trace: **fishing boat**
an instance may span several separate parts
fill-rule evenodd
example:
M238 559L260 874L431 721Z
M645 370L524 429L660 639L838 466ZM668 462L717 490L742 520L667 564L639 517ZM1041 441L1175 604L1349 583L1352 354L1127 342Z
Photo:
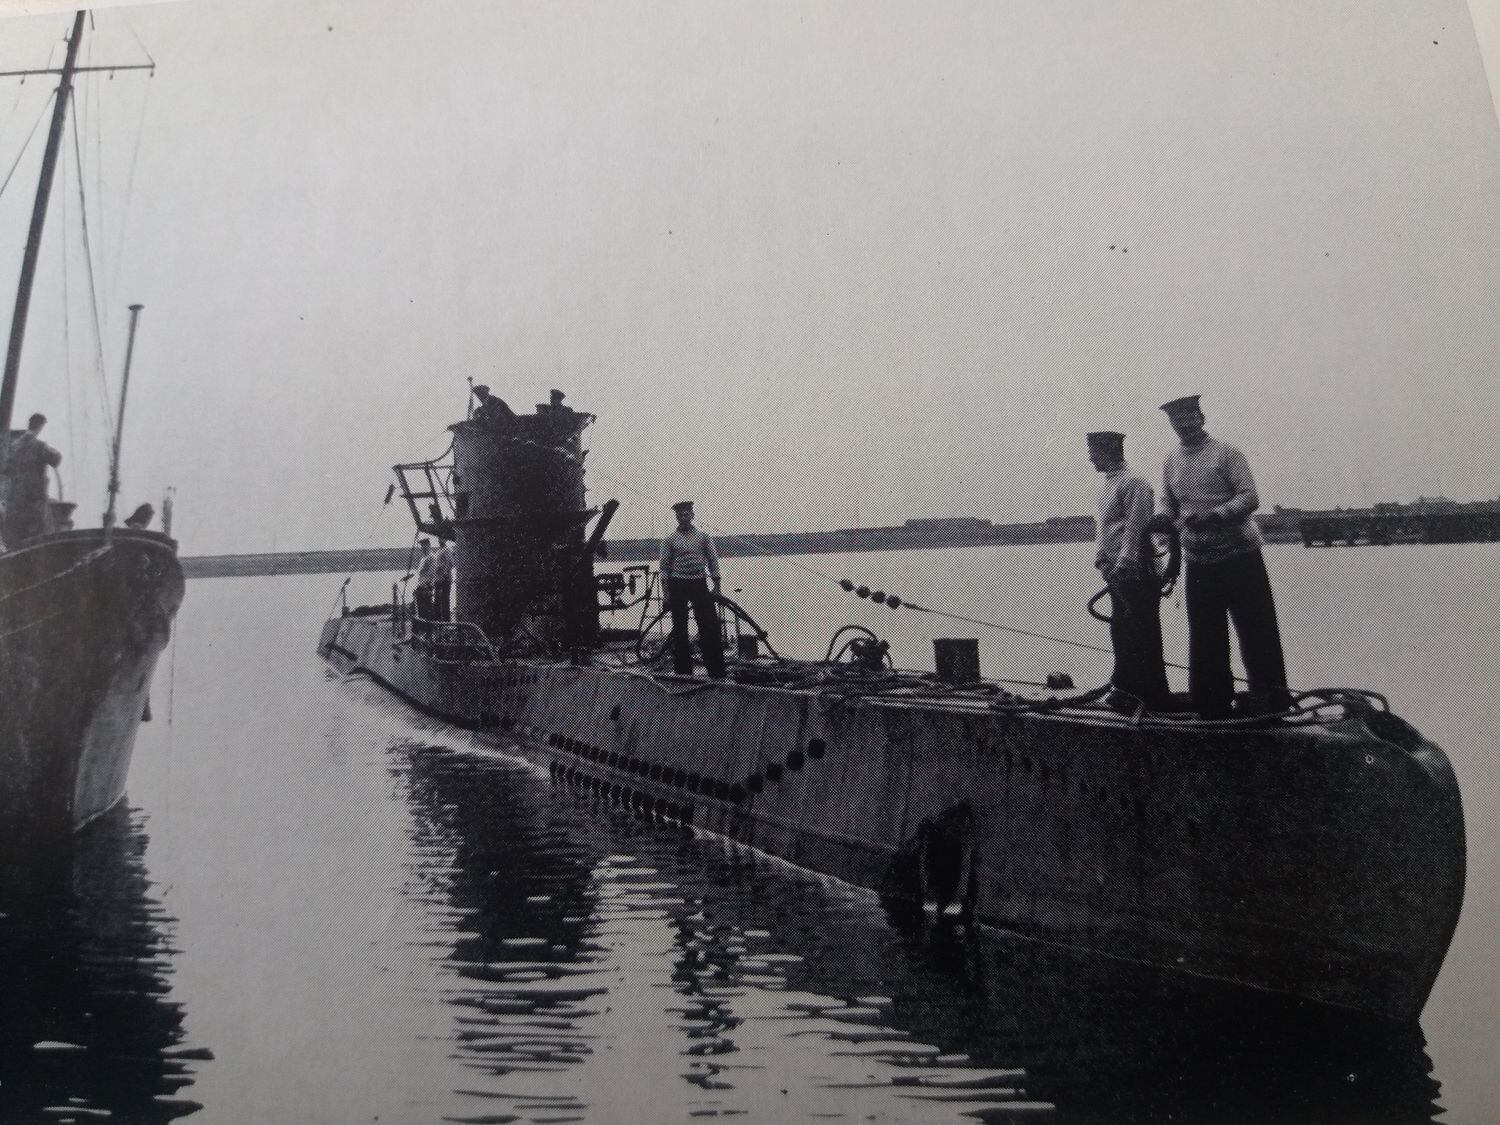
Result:
M724 680L678 676L665 669L659 577L646 565L593 573L617 501L586 507L582 437L593 416L567 408L556 391L552 402L496 423L471 418L453 424L451 450L436 461L396 466L396 482L421 532L453 544L457 578L453 621L415 615L399 583L385 605L342 607L324 624L317 650L340 673L368 676L421 710L473 731L478 742L546 767L557 782L681 825L719 834L807 868L879 891L894 908L994 927L1034 939L1402 1021L1416 1020L1439 972L1462 906L1466 856L1462 805L1446 755L1368 690L1298 692L1290 711L1221 721L1113 710L1096 690L1047 689L1019 695L951 651L936 652L938 673L900 672L868 629L836 632L825 661L783 659L753 619L729 597L719 603L730 654ZM901 599L861 588L854 591L901 613ZM638 626L604 627L610 621L640 606Z
M0 860L24 860L48 842L71 833L115 806L123 796L138 726L148 713L151 680L185 590L175 542L168 534L117 524L114 513L125 402L139 306L134 306L114 436L108 507L99 528L72 528L71 505L51 502L35 524L17 535L14 510L8 513L6 542L0 549ZM26 72L60 75L23 260L0 397L0 467L5 466L13 436L11 427L32 288L54 174L76 73L77 66L86 13L76 14L62 70Z

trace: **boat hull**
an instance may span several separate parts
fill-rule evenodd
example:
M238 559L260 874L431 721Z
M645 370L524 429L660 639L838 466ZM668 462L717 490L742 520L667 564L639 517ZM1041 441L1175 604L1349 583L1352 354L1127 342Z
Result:
M1003 713L984 704L852 699L812 691L699 681L561 664L449 662L396 636L388 618L348 617L326 623L319 650L339 671L367 673L425 711L474 730L550 769L559 779L734 839L801 866L888 893L897 901L950 902L981 920L1022 936L1406 1021L1418 1017L1445 955L1463 901L1465 830L1456 782L1444 754L1397 717L1372 710L1322 725L1210 730L1149 728L1108 712Z
M8 858L24 858L42 840L77 829L114 806L123 797L137 730L148 707L151 680L185 590L174 540L151 532L115 529L106 540L103 530L68 531L40 538L0 557L0 847Z

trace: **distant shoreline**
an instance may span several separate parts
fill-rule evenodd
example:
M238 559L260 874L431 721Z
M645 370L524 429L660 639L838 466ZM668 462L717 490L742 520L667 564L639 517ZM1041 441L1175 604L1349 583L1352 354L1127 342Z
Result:
M1035 545L1091 542L1094 537L1094 517L1077 515L1028 524L995 524L978 519L912 520L901 526L812 532L716 536L719 553L724 558L850 553L887 550L912 550L1004 545ZM234 577L404 571L412 557L410 546L368 549L189 556L181 559L188 578ZM651 562L657 558L659 539L609 540L607 563ZM1300 542L1295 523L1284 529L1274 515L1259 519L1267 542Z
M974 532L966 535L880 534L904 529L858 529L826 532L717 536L716 541L721 558L850 553L883 550L939 549L952 547L1092 541L1092 519L1087 535L1072 529L1055 531L1050 535L1010 535L1002 537ZM411 547L318 551L183 557L182 563L187 578L256 576L405 570L412 559ZM606 563L654 562L658 555L660 539L608 540Z

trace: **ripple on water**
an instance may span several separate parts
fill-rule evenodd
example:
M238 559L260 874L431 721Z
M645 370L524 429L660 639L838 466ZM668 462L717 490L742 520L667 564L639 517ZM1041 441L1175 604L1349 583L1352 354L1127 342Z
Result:
M1233 1020L1205 1028L1179 994L1155 999L1156 986L989 935L973 937L938 923L895 924L872 896L713 838L666 829L600 802L581 802L532 771L512 768L502 759L410 751L399 758L412 842L404 858L413 877L396 891L411 910L409 936L448 941L414 950L413 986L448 1033L427 1041L442 1044L448 1118L668 1120L721 1115L797 1120L871 1117L907 1121L1047 1116L1102 1122L1205 1118L1200 1092L1164 1080L1196 1049L1198 1072L1235 1067ZM1172 1026L1187 1024L1168 1044L1138 1033ZM1336 1090L1322 1094L1324 1108L1347 1109Z

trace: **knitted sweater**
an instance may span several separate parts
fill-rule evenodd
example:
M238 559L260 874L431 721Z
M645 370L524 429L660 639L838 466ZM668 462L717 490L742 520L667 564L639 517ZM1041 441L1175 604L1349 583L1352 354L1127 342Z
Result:
M706 575L717 580L719 576L719 562L715 546L710 536L695 527L687 531L675 530L662 540L660 555L660 572L663 578L686 579L701 579Z
M1162 509L1175 520L1188 513L1214 516L1213 522L1182 530L1183 550L1188 562L1213 563L1261 548L1263 540L1251 514L1259 507L1259 498L1247 460L1237 448L1209 436L1194 446L1178 445L1165 458Z
M1096 543L1096 566L1118 567L1125 572L1134 572L1139 576L1148 574L1145 564L1150 561L1154 570L1154 559L1143 549L1146 536L1146 527L1153 513L1153 490L1122 463L1119 468L1108 473L1100 496Z

